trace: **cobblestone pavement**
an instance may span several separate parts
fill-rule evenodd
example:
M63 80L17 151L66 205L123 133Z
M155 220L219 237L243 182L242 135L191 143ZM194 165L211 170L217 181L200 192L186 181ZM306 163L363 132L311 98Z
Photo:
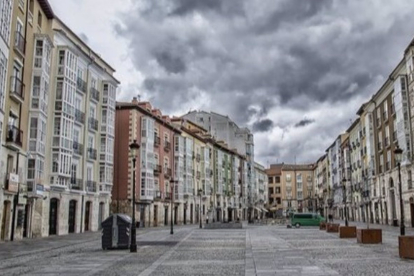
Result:
M174 235L170 235L168 228L139 229L137 235L138 253L131 253L127 250L101 250L100 233L87 233L10 242L0 244L0 275L209 275L305 275L313 276L336 275L391 275L395 276L414 275L414 261L402 260L398 257L398 238L399 228L383 226L383 244L375 245L365 245L357 244L355 239L339 239L337 234L321 231L316 228L289 229L281 225L270 225L258 226L245 224L243 229L227 230L223 229L217 230L198 229L196 225L175 227ZM350 225L361 227L366 225L350 222ZM407 234L414 234L413 229L407 229Z

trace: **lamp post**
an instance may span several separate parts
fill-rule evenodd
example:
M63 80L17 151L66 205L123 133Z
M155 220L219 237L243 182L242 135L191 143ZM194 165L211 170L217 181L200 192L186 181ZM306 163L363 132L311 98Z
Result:
M200 189L198 190L199 200L199 227L201 230L202 226L201 211L201 201L202 191L204 190Z
M402 196L402 192L401 173L401 163L403 150L397 145L397 147L394 151L394 153L397 163L398 167L399 185L399 190L400 210L400 235L403 236L405 235L404 216L404 209Z
M134 140L129 146L132 158L133 164L133 174L132 201L132 222L131 235L131 239L130 252L137 252L136 236L136 232L135 211L135 200L136 202L135 195L135 183L136 173L135 168L136 162L136 158L140 145Z
M345 177L344 177L342 181L343 182L343 186L344 200L344 206L345 206L344 210L345 222L345 226L348 226L347 211L347 202L346 187L346 183L347 181Z

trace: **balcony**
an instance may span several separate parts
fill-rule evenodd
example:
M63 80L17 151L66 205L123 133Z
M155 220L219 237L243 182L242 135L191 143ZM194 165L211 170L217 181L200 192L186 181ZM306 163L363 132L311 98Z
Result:
M154 135L154 145L155 147L159 147L160 143L160 137L156 135Z
M87 180L86 183L86 190L87 192L91 192L95 193L97 191L96 187L96 183L95 181Z
M25 54L25 50L26 42L23 35L18 31L16 31L15 34L15 39L14 48L23 58Z
M88 159L96 160L97 158L97 150L93 148L88 148L87 151L87 155Z
M160 165L155 165L154 170L154 176L158 176L161 172L162 174L162 166Z
M171 168L169 168L165 167L164 170L164 175L166 178L170 178L172 175L172 173Z
M78 77L77 80L77 89L82 92L86 93L87 91L87 85L86 83L82 78Z
M167 153L168 152L171 150L171 143L168 141L164 141L164 149Z
M171 192L165 192L165 199L167 200L171 200Z
M83 186L82 188L82 179L75 178L71 178L70 181L70 189L75 190L80 190L78 191L82 190Z
M88 117L88 126L89 130L92 130L97 131L98 129L98 120L97 120L94 118L90 117L89 119Z
M90 91L91 99L97 102L99 102L100 97L100 93L96 88L92 87L90 87Z
M6 143L7 143L16 150L21 148L22 147L22 143L23 131L21 130L17 127L13 125L8 125L8 129L6 139Z
M16 76L12 76L10 80L10 97L14 100L19 103L22 103L24 100L24 92L25 86L23 82Z
M75 122L77 122L81 124L84 124L85 120L85 113L78 109L75 109Z
M81 155L83 155L83 144L77 143L79 142L74 141L73 144L73 150L74 154Z

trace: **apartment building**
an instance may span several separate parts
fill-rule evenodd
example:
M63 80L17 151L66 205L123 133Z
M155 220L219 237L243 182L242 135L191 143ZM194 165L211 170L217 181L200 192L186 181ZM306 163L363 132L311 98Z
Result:
M0 169L5 180L2 219L1 236L4 240L97 230L104 217L108 216L112 178L115 104L116 88L119 83L113 76L114 69L89 47L54 14L48 1L14 1L12 17L11 41L15 41L9 54L8 93L5 98L4 118L7 122L2 140L2 163L7 165Z
M173 145L174 138L182 132L171 123L170 118L162 114L158 109L154 109L149 102L139 102L135 97L131 102L116 102L115 131L115 150L114 157L115 163L114 170L111 209L113 213L121 213L132 214L132 204L136 204L135 215L140 227L168 225L172 208L175 215L174 220L177 224L177 218L179 203L183 196L182 191L179 187L180 183L175 180L173 176L181 174L181 165L175 166L174 162L175 156ZM135 140L140 146L140 150L136 160L135 169L133 165L133 158L130 153L129 146ZM136 191L135 195L136 201L132 203L133 175L135 179ZM169 204L176 199L174 205ZM182 143L179 148L183 148Z
M324 155L319 158L315 164L314 171L314 190L316 201L316 209L321 215L326 216L327 212L327 204L328 194L327 185L328 175L327 166L328 168L327 161L327 155Z
M257 195L255 199L254 197L255 210L257 211L257 215L258 215L263 218L268 212L268 210L264 208L267 203L268 197L268 178L266 174L265 167L259 163L255 162L255 166L254 167L255 171L254 175L256 184L255 185L256 189L254 192L255 195Z
M361 119L357 118L347 130L349 137L345 144L344 161L345 159L344 168L348 195L347 196L348 202L348 217L352 220L359 220L361 216L360 207L362 203L363 178L363 157L366 153L366 148L363 141L365 136L365 132L361 124Z
M253 211L255 206L254 199L259 196L256 192L257 188L254 179L254 139L253 135L248 128L241 128L227 116L226 116L212 112L198 111L193 111L181 116L201 126L209 132L216 141L223 141L226 145L227 148L236 150L238 154L245 156L246 161L243 164L243 181L241 191L246 202L241 203L247 205L243 212L243 217L253 218Z
M282 201L283 211L283 216L287 216L290 212L315 212L316 210L314 190L313 177L313 173L315 165L311 164L305 165L297 165L283 164L281 172Z
M282 195L281 188L282 190L281 183L281 178L282 172L281 174L283 164L271 164L269 168L265 170L266 174L268 178L268 198L267 202L266 207L269 211L272 217L283 217Z
M212 163L212 153L213 151L212 144L205 138L206 130L190 121L180 118L173 118L172 123L181 130L181 136L176 136L176 146L181 140L184 146L182 154L183 158L183 173L182 184L184 198L182 203L183 210L178 215L178 222L183 224L192 223L199 223L200 218L204 221L207 217L212 205L210 200L213 192L212 181L212 174L213 170Z

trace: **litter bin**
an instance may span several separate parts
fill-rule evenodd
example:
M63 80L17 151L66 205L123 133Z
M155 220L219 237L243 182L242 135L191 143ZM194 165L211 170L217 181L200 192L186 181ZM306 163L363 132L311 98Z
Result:
M127 215L123 214L113 214L106 219L101 223L102 229L102 250L111 249L128 249L130 246L130 239L131 241L130 235L132 223L131 217Z

